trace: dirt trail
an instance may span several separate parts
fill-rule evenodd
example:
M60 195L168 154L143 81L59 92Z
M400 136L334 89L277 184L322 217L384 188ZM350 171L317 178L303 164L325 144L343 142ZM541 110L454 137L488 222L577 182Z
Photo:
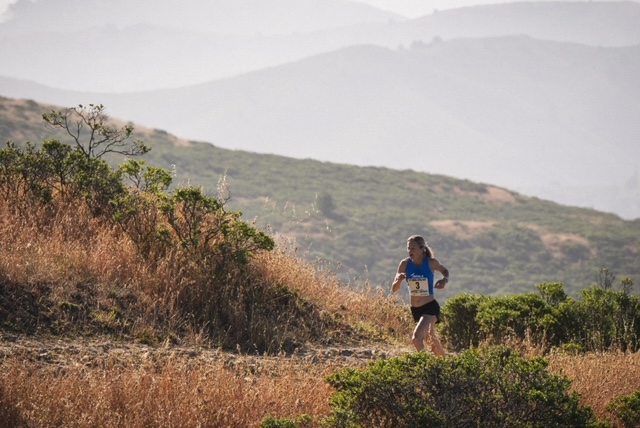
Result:
M329 364L341 366L361 366L373 361L410 353L412 349L376 343L369 347L358 346L332 347L309 347L293 354L265 355L234 353L211 348L193 346L189 347L164 345L156 346L102 339L67 339L0 335L0 360L18 359L23 361L36 362L64 367L83 365L88 368L105 367L115 364L122 365L154 364L161 365L170 361L179 361L187 363L221 363L225 366L234 366L238 364L281 361L287 359L307 364Z

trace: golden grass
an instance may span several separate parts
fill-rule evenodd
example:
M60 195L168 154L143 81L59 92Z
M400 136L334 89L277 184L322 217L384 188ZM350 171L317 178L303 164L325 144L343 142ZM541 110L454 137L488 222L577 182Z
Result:
M27 312L34 307L27 305L11 315L20 320L22 314L32 319L16 326L20 332L36 322L46 333L34 337L23 347L24 336L6 336L0 340L0 419L10 426L124 427L189 426L218 427L257 427L266 416L293 418L307 413L318 420L329 413L331 390L323 378L341 367L361 366L370 359L408 352L407 348L389 342L398 340L408 344L411 328L408 311L394 299L387 299L381 290L348 290L328 270L295 257L289 243L283 240L274 251L257 254L248 267L254 285L277 291L274 298L288 296L276 290L288 290L298 296L284 306L266 300L256 303L273 309L273 325L262 319L265 335L287 334L288 328L298 340L318 339L318 342L303 342L299 355L252 356L212 350L216 346L193 325L185 326L174 291L208 284L205 277L190 275L188 267L170 256L150 262L140 257L131 240L116 228L87 214L82 204L72 209L30 210L19 215L6 204L0 204L0 286L18 301L27 298L47 316L58 312L56 322L66 322L75 333L64 340L53 339L47 323ZM108 326L113 339L101 343L87 343L73 328L74 324L80 330L96 323ZM134 342L140 331L159 337L174 335L181 348L172 341L164 341L164 346L144 347ZM76 304L79 312L60 319L61 310ZM128 312L124 320L114 315L117 308ZM303 330L294 330L295 324L303 324ZM121 300L129 301L127 306L118 305ZM230 277L229 288L237 285Z
M632 394L640 389L640 352L633 353L611 352L603 352L574 356L557 353L552 353L546 357L549 361L549 371L554 374L567 376L572 382L572 389L582 395L581 403L592 407L597 417L602 420L608 418L609 414L606 410L607 405L615 398Z
M141 324L141 328L151 320L153 308L157 308L158 296L145 291L161 289L160 282L168 278L157 275L164 269L162 265L152 270L142 262L130 240L101 222L86 215L84 206L80 205L73 211L33 211L23 218L11 214L0 206L0 214L3 220L0 224L0 245L4 252L0 260L0 278L6 283L13 284L13 291L46 299L54 305L63 305L74 301L85 307L84 318L70 321L85 323L91 312L98 314L101 310L110 311L118 307L115 300L129 293L135 295L136 304L130 308Z
M75 325L84 330L91 323L91 329L129 337L143 335L159 341L180 339L181 343L199 343L204 336L235 348L230 336L244 327L243 347L256 343L259 349L269 348L272 352L284 343L291 350L309 340L321 343L366 339L407 341L411 330L409 312L394 298L386 298L383 289L350 290L341 284L331 271L299 259L288 241L282 240L275 251L258 253L243 274L236 271L217 272L198 266L188 255L171 252L151 259L142 257L131 239L113 224L90 215L82 202L66 208L63 203L39 210L35 204L20 215L4 201L0 205L0 245L4 252L0 260L0 278L13 296L13 301L24 301L24 297L37 300L39 306L46 300L48 318L54 318L58 332ZM204 331L210 315L222 316L228 324L219 337L213 337L218 331ZM247 326L247 310L251 311L253 325ZM257 338L269 331L274 339ZM47 327L46 322L39 320L37 328ZM226 279L213 279L223 273ZM193 314L201 318L194 321Z
M375 357L374 353L333 349L291 356L251 356L195 347L181 348L154 348L135 345L119 345L107 342L28 342L25 346L19 339L16 343L0 342L0 419L13 426L64 427L150 427L154 426L173 427L195 426L210 427L258 427L267 416L294 419L304 414L311 415L318 426L321 420L330 413L330 401L333 391L324 381L327 376L346 367L363 367ZM582 394L582 404L591 406L600 420L607 420L617 426L605 408L612 399L640 389L640 354L603 353L574 356L554 353L548 356L551 373L567 376L572 382L572 389ZM406 351L398 347L399 354Z
M157 351L138 351L132 355L129 348L126 355L95 357L86 348L65 364L47 364L10 358L0 364L0 418L11 426L66 427L225 427L257 427L266 416L294 418L305 413L319 419L329 412L330 387L324 383L323 378L337 369L338 365L330 361L319 363L303 358L264 358L241 356L229 357L222 353L207 352L194 357L176 356L168 352L158 358Z
M255 262L260 268L260 273L268 283L283 284L315 303L324 311L328 311L352 325L361 325L369 328L377 336L370 338L390 338L401 341L406 341L410 338L413 325L408 309L403 305L397 295L387 296L384 290L377 288L350 289L341 284L333 271L318 264L314 264L295 257L295 251L286 240L282 240L274 251L260 254Z
M260 253L250 262L249 272L257 278L250 285L292 292L286 307L270 301L255 302L274 312L273 320L261 319L264 335L287 335L290 328L301 346L299 354L253 355L220 351L194 324L185 325L174 291L208 284L206 276L189 274L188 267L169 257L150 263L142 258L127 236L86 214L81 205L71 210L32 210L23 216L13 215L6 205L0 203L0 285L6 294L15 293L38 304L46 299L56 306L78 301L88 309L65 320L83 327L90 323L108 325L113 339L53 339L49 336L21 337L0 337L0 421L15 427L159 427L257 427L266 416L295 418L305 413L314 417L316 424L330 412L329 402L333 391L324 381L326 376L344 367L361 367L373 359L407 353L413 323L406 307L380 289L349 289L339 282L330 268L297 258L290 242L282 239L274 251ZM555 353L548 355L551 373L566 375L573 383L573 389L582 394L582 404L591 405L600 419L610 418L605 408L614 398L640 390L640 354L605 353L571 356ZM176 336L178 345L169 339L157 347L137 345L127 331L161 337ZM128 325L113 313L122 301L129 301ZM41 312L56 312L56 308L41 307ZM303 323L302 329L294 330L295 323ZM274 299L290 296L276 293ZM238 284L230 277L230 288ZM540 351L529 349L529 357Z

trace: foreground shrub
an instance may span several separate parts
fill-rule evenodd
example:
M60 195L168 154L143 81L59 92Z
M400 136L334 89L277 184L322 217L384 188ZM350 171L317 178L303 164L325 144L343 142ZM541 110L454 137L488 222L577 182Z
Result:
M312 422L313 422L313 418L308 415L303 415L296 419L280 419L274 418L270 416L264 419L261 424L259 428L301 428L310 427Z
M438 358L426 353L418 353L399 358L375 362L365 369L348 369L327 377L327 382L338 390L331 400L332 414L327 421L331 426L344 427L374 426L379 427L524 427L588 427L597 425L591 409L580 406L578 393L569 394L570 382L567 378L551 375L547 370L547 362L540 358L528 360L506 347L467 350L458 357Z
M606 408L617 417L622 423L625 428L640 427L640 391L636 391L635 393L629 396L623 396L615 398Z

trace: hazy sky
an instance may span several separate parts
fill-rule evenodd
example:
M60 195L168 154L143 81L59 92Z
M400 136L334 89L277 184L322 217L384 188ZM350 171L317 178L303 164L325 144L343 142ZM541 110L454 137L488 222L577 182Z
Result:
M436 10L442 10L466 6L484 4L507 3L522 1L559 1L557 0L354 0L360 2L369 4L376 7L401 14L410 18L415 18L429 14ZM586 2L591 0L564 0L567 1L582 1ZM621 1L619 0L597 0L600 1Z
M15 3L16 0L0 0L0 15L2 15L6 10L10 4Z
M516 1L514 0L355 0L383 9L395 12L410 18L414 18L429 14L435 9L441 10L478 4L506 3ZM0 0L0 16L4 13L10 4L16 2L16 0ZM523 0L526 1L556 1L554 0ZM618 0L599 0L602 1L620 1ZM574 0L577 1L589 1L587 0Z

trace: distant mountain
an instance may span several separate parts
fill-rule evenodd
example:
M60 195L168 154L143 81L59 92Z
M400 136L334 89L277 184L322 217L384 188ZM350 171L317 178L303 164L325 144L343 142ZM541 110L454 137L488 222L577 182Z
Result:
M71 33L107 26L125 27L135 25L151 25L193 31L251 36L258 34L267 35L317 31L324 29L376 22L385 22L391 19L405 19L398 15L377 9L362 3L346 0L185 0L178 1L172 0L50 0L44 1L18 0L8 11L9 16L0 28L0 34L28 34L54 32Z
M358 3L344 1L261 0L253 3L248 0L189 0L185 2L138 0L134 2L93 0L77 3L71 0L53 0L34 2L22 0L13 6L13 19L0 23L0 75L31 80L58 88L111 92L126 92L192 85L279 65L354 45L371 44L395 49L438 40L524 35L540 39L563 41L596 46L628 46L640 43L640 2L531 2L452 9L409 21Z
M406 38L411 37L428 41L433 36L445 39L460 38L497 37L507 35L527 35L538 39L578 43L594 46L627 46L640 44L640 3L627 1L612 2L584 1L559 1L557 2L519 2L458 8L435 13L406 23L402 28Z

